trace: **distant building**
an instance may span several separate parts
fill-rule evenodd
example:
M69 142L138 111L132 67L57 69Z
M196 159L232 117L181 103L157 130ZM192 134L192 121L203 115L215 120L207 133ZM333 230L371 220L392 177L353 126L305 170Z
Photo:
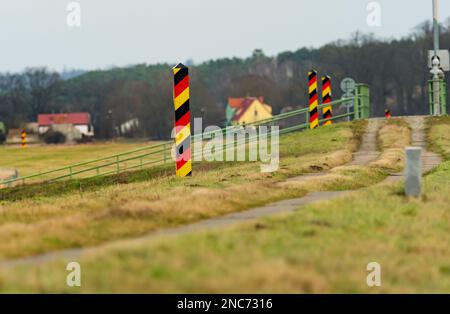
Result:
M44 134L53 127L58 128L58 125L71 125L80 132L82 136L87 137L94 137L94 129L92 125L91 118L89 113L82 112L80 113L50 114L38 114L38 126L39 134Z
M131 119L121 124L117 129L117 133L121 136L126 136L135 132L139 129L140 123L139 119L137 118L133 118L135 119Z
M264 97L246 97L244 98L229 98L227 107L226 111L228 125L242 124L246 124L251 123L270 118L272 117L272 107L264 102Z

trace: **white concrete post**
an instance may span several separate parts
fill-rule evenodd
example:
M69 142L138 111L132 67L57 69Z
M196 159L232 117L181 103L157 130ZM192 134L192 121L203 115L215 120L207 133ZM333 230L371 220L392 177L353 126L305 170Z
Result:
M422 149L419 147L406 147L405 152L405 195L411 197L419 197L421 194L421 182L422 170L421 155Z

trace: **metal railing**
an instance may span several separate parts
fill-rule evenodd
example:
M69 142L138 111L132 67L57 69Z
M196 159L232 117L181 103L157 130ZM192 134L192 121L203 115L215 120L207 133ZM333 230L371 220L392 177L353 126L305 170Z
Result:
M446 115L448 111L447 110L447 87L446 82L443 78L439 80L440 87L439 91L440 93L439 97L440 113L442 115ZM435 113L435 108L433 86L433 80L429 80L428 83L429 106L429 111L430 115L434 115Z
M42 172L1 181L0 187L6 187L39 182L41 183L73 178L82 179L121 173L130 170L143 169L150 166L161 165L169 161L173 163L172 154L173 141L166 141L164 142L147 146L117 154L84 162L76 163L60 168L44 172ZM284 134L309 128L309 112L307 107L277 115L267 119L244 125L247 126L280 125L280 134ZM330 119L323 119L319 121L320 125L327 120L335 120L344 119L350 117L358 118L355 113L361 100L359 96L337 100L327 104L322 104L317 107L319 111L326 106L336 106L353 102L353 106L356 110L335 116ZM218 131L192 135L192 140L213 136ZM222 129L221 130L224 135L227 131L233 130L237 126L229 126ZM258 136L251 138L247 137L244 142L248 143L258 139ZM224 152L231 147L229 143L223 146ZM232 143L233 147L240 143ZM296 120L290 123L288 119Z

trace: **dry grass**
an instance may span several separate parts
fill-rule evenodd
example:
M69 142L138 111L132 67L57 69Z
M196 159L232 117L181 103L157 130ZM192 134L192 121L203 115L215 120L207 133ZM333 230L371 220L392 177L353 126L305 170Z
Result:
M450 134L449 130L450 126L450 116L446 116L444 117L432 117L427 119L427 123L426 125L428 137L428 141L431 149L439 153L447 159L450 159Z
M448 281L437 280L439 274L448 276L448 263L449 249L446 235L450 229L448 225L450 220L443 204L448 204L448 194L441 191L448 189L450 169L450 165L427 179L427 200L407 201L400 194L400 186L381 186L365 189L335 201L306 206L294 214L264 219L256 223L241 225L218 232L202 232L170 238L160 237L130 246L117 246L100 250L81 259L83 278L81 289L72 289L65 286L66 261L47 263L39 266L19 267L0 273L0 290L11 292L190 292L308 292L371 292L449 291ZM216 193L207 187L197 187L189 200L202 200L201 206L212 208L209 203L223 197L228 203L243 202L242 197L249 198L256 192L260 199L275 191L277 195L287 192L297 194L305 187L289 187L273 184L266 179L259 183L226 187ZM377 166L362 167L338 167L326 176L330 182L318 181L314 189L336 189L345 186L358 186L380 180L387 172ZM285 170L295 166L294 172L309 169L301 160L315 161L314 166L323 166L348 155L340 149L319 160L307 156L283 159ZM367 263L376 260L383 266L383 287L379 290L369 290L365 284ZM134 210L145 212L146 204L138 203ZM437 263L432 267L427 260L432 260ZM183 214L187 215L197 208L192 208ZM237 193L242 193L237 199L232 198ZM183 203L190 206L191 201Z
M379 148L382 153L378 159L369 166L373 167L387 169L390 173L400 171L404 166L404 148L410 144L411 140L411 130L408 124L403 120L398 118L389 120L387 122L380 130L378 137L378 144Z
M7 240L0 242L0 259L32 255L66 248L92 246L115 240L144 234L161 228L165 228L248 208L281 199L304 195L305 190L296 188L288 189L275 188L275 183L306 172L315 172L347 161L358 137L364 128L364 121L350 124L342 124L327 128L287 135L282 138L280 150L281 154L280 171L272 174L260 173L259 163L237 163L227 166L201 170L197 167L193 178L178 179L171 175L157 176L146 181L126 184L114 184L88 190L73 190L69 193L57 194L31 195L27 198L10 201L6 197L0 206L0 237ZM346 159L340 159L343 155L344 150Z
M399 119L387 121L380 129L377 136L379 148L381 152L380 156L367 165L350 165L338 166L336 163L327 174L320 176L305 177L300 180L284 182L279 183L280 186L285 187L301 189L309 191L326 190L351 190L371 185L381 180L389 173L394 173L403 169L404 163L404 148L410 144L411 140L411 131L407 123ZM351 153L348 151L339 151L334 154L335 158L331 158L331 164L335 160L343 159L347 162L351 160Z

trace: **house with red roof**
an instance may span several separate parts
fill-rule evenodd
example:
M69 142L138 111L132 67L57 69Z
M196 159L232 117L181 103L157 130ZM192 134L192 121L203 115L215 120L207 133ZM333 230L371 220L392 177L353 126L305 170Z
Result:
M76 129L80 132L82 136L87 137L94 137L94 130L92 125L91 118L90 114L85 112L81 112L79 113L73 113L51 114L38 114L38 126L39 134L44 134L54 126L69 125Z
M243 98L229 98L227 107L226 112L228 125L245 124L251 123L270 118L272 117L272 107L264 102L264 97L245 97Z

